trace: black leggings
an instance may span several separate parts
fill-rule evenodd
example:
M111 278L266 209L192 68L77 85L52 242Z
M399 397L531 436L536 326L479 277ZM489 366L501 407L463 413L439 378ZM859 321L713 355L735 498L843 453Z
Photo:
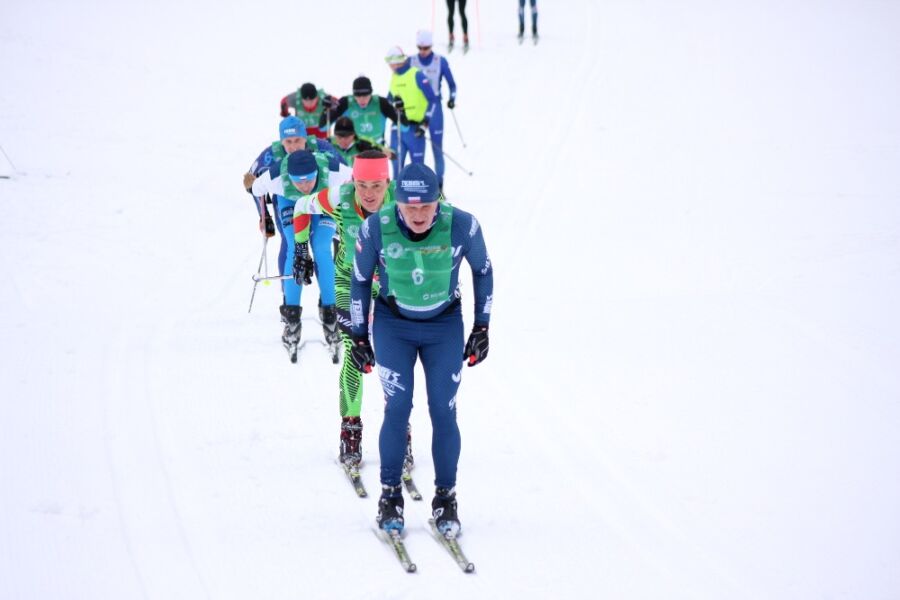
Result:
M454 31L454 15L455 5L457 4L457 0L446 0L448 9L448 20L447 18L449 33L452 35ZM458 0L461 21L463 34L467 36L468 23L465 11L467 0Z

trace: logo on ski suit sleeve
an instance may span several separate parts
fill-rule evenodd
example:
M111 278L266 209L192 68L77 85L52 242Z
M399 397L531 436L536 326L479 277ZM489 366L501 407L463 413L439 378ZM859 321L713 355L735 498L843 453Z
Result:
M364 324L362 305L360 300L353 300L351 303L351 320L353 325L358 326Z

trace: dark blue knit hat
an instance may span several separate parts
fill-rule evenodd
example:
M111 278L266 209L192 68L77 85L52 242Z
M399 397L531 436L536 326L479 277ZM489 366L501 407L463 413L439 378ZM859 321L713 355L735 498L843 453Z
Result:
M318 172L318 165L315 158L312 153L306 150L301 150L292 153L288 156L287 165L288 176L292 181L297 182L307 181L315 178Z
M402 203L415 204L428 203L437 201L440 195L437 176L431 168L422 163L411 163L402 169L397 177L396 201Z

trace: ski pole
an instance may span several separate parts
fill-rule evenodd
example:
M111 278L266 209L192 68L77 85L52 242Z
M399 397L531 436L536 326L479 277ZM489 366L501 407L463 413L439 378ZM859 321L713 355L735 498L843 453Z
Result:
M13 163L8 155L5 151L2 146L0 146L0 150L9 163L10 165L13 169L14 173L18 174L18 170ZM9 178L6 176L0 176L4 178Z
M449 109L461 141L464 148L468 147L467 146L464 140L457 120L455 116L455 112L453 109Z
M263 248L256 276L264 271L265 276L268 276L267 244L268 238L265 229L266 216L268 212L266 208L266 196L265 195L255 198L260 211L260 217L262 225ZM258 283L258 280L255 280L248 309L248 315L252 310L252 308Z
M396 124L398 145L397 156L397 171L394 176L396 178L398 177L399 173L403 166L402 163L403 159L402 152L402 125L400 121L400 110L397 111L398 121Z
M293 275L282 275L264 276L257 273L252 276L253 281L257 283L261 281L266 282L271 281L290 280L294 278Z
M263 264L268 262L266 260L266 248L268 239L263 232L263 248L257 272L253 277L254 281L250 302L248 309L248 314L252 311L252 307L255 297L257 286L259 281L260 273L263 268ZM267 269L267 263L266 265L266 271Z
M325 139L328 140L331 133L331 113L330 115L331 107L330 109L330 103L325 106L326 117L327 121Z
M445 157L470 176L472 176L473 172L468 170L451 156L442 150L442 153Z
M465 172L470 176L472 176L473 172L467 169L441 148L441 151L444 157L449 160L459 168ZM431 139L427 136L424 137L430 144Z

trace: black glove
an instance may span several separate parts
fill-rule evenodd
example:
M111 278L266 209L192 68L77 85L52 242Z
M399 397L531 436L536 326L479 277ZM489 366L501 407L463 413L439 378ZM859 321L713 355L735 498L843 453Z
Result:
M428 119L425 119L417 125L414 134L417 137L421 137L425 136L428 130L428 123L429 125Z
M455 108L455 99L451 97L448 101L447 104L448 109L452 109L451 110Z
M468 360L467 366L473 366L480 363L487 357L489 349L488 329L488 325L477 325L476 323L469 337L464 350L463 361Z
M330 109L336 107L338 103L338 99L331 95L325 95L323 98L323 102L326 107Z
M395 109L395 110L400 111L404 110L404 102L402 98L400 97L395 97L392 102Z
M310 285L312 282L312 275L314 267L313 261L310 256L307 242L300 243L298 241L295 245L295 253L293 265L293 276L298 285Z
M374 352L369 340L368 336L354 336L351 337L352 343L352 347L350 353L352 362L355 368L363 373L368 373L372 371L372 368L375 364L375 359Z
M273 220L271 216L266 209L264 216L260 218L260 231L264 233L268 239L275 236L275 225Z

